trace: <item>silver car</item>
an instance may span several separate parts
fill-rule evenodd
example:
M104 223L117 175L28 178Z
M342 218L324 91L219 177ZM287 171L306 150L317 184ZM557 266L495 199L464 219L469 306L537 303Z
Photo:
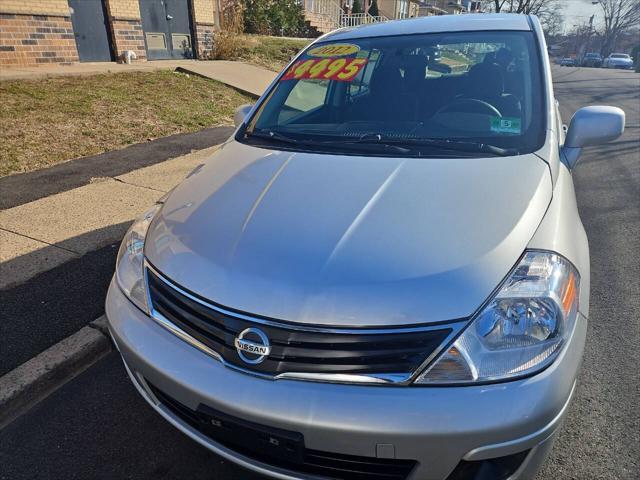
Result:
M560 66L576 66L577 63L575 59L570 57L564 57L559 61Z
M628 54L617 53L613 53L604 59L603 64L603 68L618 69L634 69L633 61Z
M578 213L571 173L584 147L611 141L624 131L624 112L612 107L587 107L576 112L566 133L557 108L543 34L537 18L515 15L454 15L406 20L339 30L319 38L295 58L254 105L238 109L236 133L187 179L133 224L123 241L106 305L111 333L137 390L164 419L213 452L248 469L279 479L516 479L532 477L546 457L574 393L585 341L589 311L589 254L586 234ZM430 55L436 45L447 70L431 68Z

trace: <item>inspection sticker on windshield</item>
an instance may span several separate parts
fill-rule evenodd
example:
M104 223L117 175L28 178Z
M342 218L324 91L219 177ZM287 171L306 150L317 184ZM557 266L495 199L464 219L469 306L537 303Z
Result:
M314 48L308 51L307 54L308 56L325 58L328 57L336 57L345 56L357 53L360 48L358 45L350 44L331 44Z
M491 132L504 133L521 134L521 119L516 117L491 117Z
M351 82L362 69L367 62L366 58L316 58L314 59L302 60L293 64L282 77L281 81L290 80L311 79L344 81Z

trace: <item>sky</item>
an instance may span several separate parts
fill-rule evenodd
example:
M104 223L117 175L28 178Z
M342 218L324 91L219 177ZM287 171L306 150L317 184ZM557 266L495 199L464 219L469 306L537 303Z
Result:
M565 22L565 30L572 30L574 25L587 24L591 15L595 14L594 22L594 26L599 26L602 22L603 16L601 8L599 5L592 5L592 0L559 0L563 4L563 14Z

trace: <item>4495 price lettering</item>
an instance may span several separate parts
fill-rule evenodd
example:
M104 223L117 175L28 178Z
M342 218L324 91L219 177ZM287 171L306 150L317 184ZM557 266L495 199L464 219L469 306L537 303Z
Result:
M325 58L323 59L316 59L302 60L297 62L290 67L282 78L282 80L318 79L323 80L352 81L362 69L367 62L367 58Z

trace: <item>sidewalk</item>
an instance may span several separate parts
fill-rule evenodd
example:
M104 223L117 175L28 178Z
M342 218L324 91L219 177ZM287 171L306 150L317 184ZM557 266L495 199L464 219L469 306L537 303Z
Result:
M192 62L186 65L180 65L177 69L180 71L191 73L215 80L237 89L244 93L247 93L255 97L259 97L266 89L276 76L277 73L263 68L241 62L229 61L201 61L199 62Z
M250 95L257 97L261 95L277 74L266 69L241 62L225 61L170 60L164 61L153 61L134 63L130 65L111 62L100 62L80 63L69 65L50 65L35 67L21 67L0 69L0 81L7 80L32 79L60 76L91 75L109 73L167 70L176 70L197 75L219 81Z
M124 173L94 178L87 184L0 211L0 305L0 377L82 328L104 313L104 296L115 267L115 261L120 241L133 220L149 208L153 203L176 185L192 170L206 161L220 146L216 145L192 153Z
M96 62L76 63L69 65L61 65L57 64L27 67L18 67L4 68L0 69L0 81L6 80L33 79L60 76L76 76L139 71L173 70L179 67L187 66L194 63L199 63L195 60L164 60L162 61L140 62L135 62L131 64L121 64L114 62Z
M148 208L160 197L183 179L185 175L209 157L219 146L215 146L117 176L92 178L88 184L11 208L0 211L0 288L21 283L42 272L120 239L131 221Z
M122 175L92 178L90 183L75 189L44 197L28 203L0 211L0 288L24 282L35 275L119 239L124 232L118 225L125 225L142 212L154 201L180 181L194 166L212 153L212 149L204 150ZM277 73L241 62L180 60L143 62L127 65L105 62L8 69L0 69L0 80L28 79L63 75L88 75L102 73L132 71L149 71L161 69L175 69L219 81L256 97L260 96Z
M212 149L204 150L122 175L92 178L90 183L68 191L44 197L28 203L0 211L0 288L23 282L37 274L119 239L124 232L116 225L125 225L183 178L194 166L212 153ZM275 72L241 62L181 60L144 62L127 65L106 62L8 69L0 69L0 80L36 78L59 75L86 75L112 72L174 69L216 80L257 97L261 95L275 77Z
M131 222L183 179L189 172L208 159L220 145L213 146L157 163L158 159L184 148L198 148L198 138L209 145L223 141L234 129L221 127L210 131L184 135L177 139L156 140L160 145L142 144L88 158L80 159L6 180L2 184L11 185L12 193L0 211L0 301L3 305L0 340L0 387L7 395L0 395L0 409L17 416L110 350L110 342L93 327L86 325L103 313L104 295L113 271L118 244ZM86 75L114 72L172 69L213 79L256 97L261 95L277 73L239 62L201 62L186 60L125 65L99 63L37 68L0 70L0 80L38 78L60 75ZM132 157L145 156L145 151L153 164L129 172ZM181 140L189 135L195 138L185 146ZM138 158L137 165L145 165L145 159ZM146 152L150 147L159 151Z
M110 343L99 323L87 325L104 313L104 294L115 267L115 259L120 241L132 221L184 178L188 173L208 159L220 146L214 146L124 173L92 178L89 183L0 211L0 352L0 428L110 351Z

